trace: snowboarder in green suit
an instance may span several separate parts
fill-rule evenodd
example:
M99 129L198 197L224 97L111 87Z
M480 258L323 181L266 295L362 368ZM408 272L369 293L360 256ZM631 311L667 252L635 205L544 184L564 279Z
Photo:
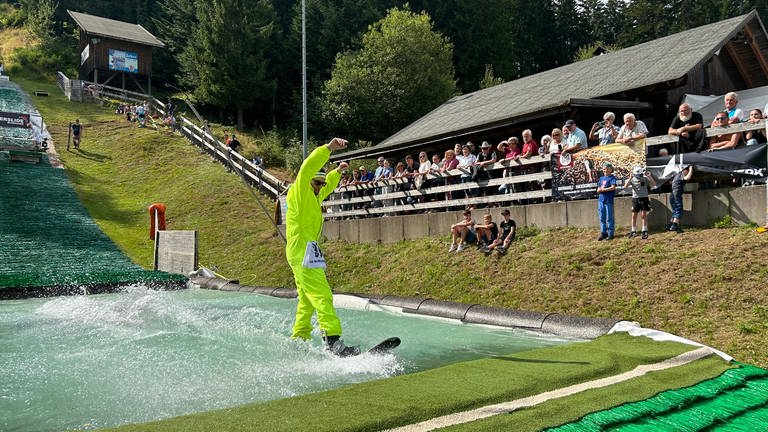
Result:
M292 333L292 338L310 339L312 328L311 317L317 310L317 319L327 349L336 356L356 355L360 353L359 347L346 346L340 338L342 333L341 324L334 310L332 292L325 273L326 263L318 244L322 232L323 218L321 206L322 201L332 193L339 183L342 171L349 165L345 162L341 162L338 167L327 174L321 170L327 162L332 151L345 148L348 143L345 139L334 138L331 142L314 150L301 165L295 182L290 188L287 195L286 236L286 257L293 272L298 294L298 303L295 322Z

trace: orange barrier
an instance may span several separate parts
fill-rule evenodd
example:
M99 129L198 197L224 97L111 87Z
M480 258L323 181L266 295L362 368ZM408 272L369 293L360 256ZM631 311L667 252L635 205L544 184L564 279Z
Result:
M157 226L157 230L166 230L165 216L166 206L161 203L154 203L147 208L150 214L150 234L149 236L151 240L155 240L156 224Z

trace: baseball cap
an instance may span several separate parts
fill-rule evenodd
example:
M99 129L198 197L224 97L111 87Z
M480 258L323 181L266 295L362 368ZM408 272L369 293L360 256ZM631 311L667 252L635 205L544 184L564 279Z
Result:
M633 169L633 175L642 175L644 171L644 168L641 166L635 166Z
M609 162L605 162L603 165L604 168L607 168L614 169L614 166Z
M576 122L574 120L570 119L565 122L565 126L571 126L576 124Z

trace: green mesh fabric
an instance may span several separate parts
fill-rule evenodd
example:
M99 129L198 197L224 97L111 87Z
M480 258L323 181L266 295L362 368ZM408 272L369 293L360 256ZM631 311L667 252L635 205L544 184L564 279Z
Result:
M81 204L63 170L51 168L45 156L41 163L36 165L10 161L7 153L0 153L0 291L11 288L86 286L111 286L138 283L179 285L187 279L183 276L145 270L130 261L98 227Z
M741 365L741 367L728 370L718 377L686 388L666 391L644 401L625 404L615 408L589 414L578 421L546 430L550 432L622 431L662 432L667 431L750 431L767 430L768 420L768 371L754 366Z
M7 81L0 81L0 112L20 113L25 114L35 111L29 100L25 93L18 88L15 83ZM13 149L26 149L33 146L31 129L12 127L0 127L0 148Z

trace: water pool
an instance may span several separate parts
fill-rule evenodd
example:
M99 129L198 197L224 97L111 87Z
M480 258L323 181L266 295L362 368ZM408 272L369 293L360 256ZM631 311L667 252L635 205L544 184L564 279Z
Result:
M573 342L573 340L532 333L380 311L339 310L347 342L369 347L389 336L400 336L404 343L391 355L335 359L322 350L318 334L310 344L289 340L296 301L251 294L194 289L178 291L154 291L135 285L118 294L1 301L0 306L0 431L57 431L67 429L88 430L156 419L308 393L472 359Z

